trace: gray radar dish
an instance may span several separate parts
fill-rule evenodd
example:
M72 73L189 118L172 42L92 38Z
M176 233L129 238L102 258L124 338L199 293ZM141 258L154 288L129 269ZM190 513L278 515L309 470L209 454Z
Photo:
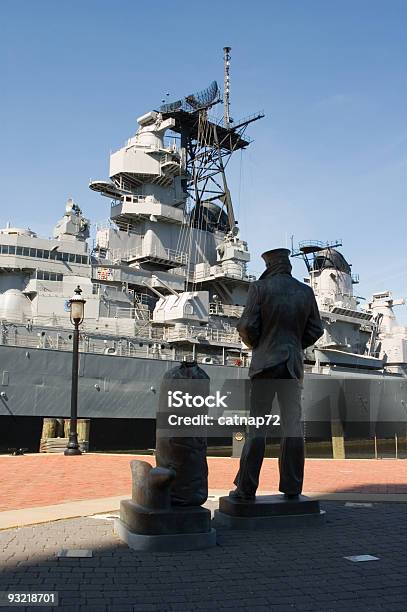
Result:
M162 105L159 110L163 113L167 113L179 110L183 110L187 112L193 112L200 109L208 108L219 101L219 90L217 82L213 81L207 88L194 94L190 94L183 98L174 102Z

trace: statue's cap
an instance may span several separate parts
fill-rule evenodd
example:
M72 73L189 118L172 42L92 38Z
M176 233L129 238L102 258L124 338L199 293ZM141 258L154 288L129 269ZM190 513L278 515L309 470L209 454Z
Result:
M290 263L289 257L291 253L290 249L282 248L277 248L264 252L261 256L264 260L267 266L273 265L279 263Z

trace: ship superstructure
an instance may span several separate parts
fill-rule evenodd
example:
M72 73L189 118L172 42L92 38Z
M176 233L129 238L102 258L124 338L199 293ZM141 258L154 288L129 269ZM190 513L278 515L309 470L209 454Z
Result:
M247 243L241 240L225 172L225 166L232 153L248 146L250 141L244 135L247 126L264 115L260 113L231 126L229 115L226 121L217 122L209 117L208 112L219 100L218 86L214 81L209 88L139 117L137 133L121 149L110 156L110 181L91 181L90 188L111 199L111 226L97 231L93 270L94 278L106 287L125 288L126 293L132 293L136 311L140 304L147 304L151 307L143 313L149 318L151 329L182 352L197 356L197 346L202 362L226 364L230 357L242 359L241 344L233 324L242 311L251 277L246 269L250 258Z
M306 265L309 275L304 281L311 286L315 294L324 326L324 334L307 354L309 363L313 364L312 371L329 373L334 366L337 370L346 368L384 371L400 374L404 372L407 358L407 327L398 326L392 306L404 304L404 300L393 300L390 291L374 294L370 302L360 307L360 298L354 295L353 286L359 283L359 276L352 273L351 266L337 248L342 246L341 240L326 243L314 240L300 242L298 249L292 252L293 257L302 257Z

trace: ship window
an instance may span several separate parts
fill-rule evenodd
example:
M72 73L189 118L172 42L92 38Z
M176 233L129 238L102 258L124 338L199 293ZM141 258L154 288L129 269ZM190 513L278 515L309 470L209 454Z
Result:
M57 281L62 281L63 279L63 274L57 274Z
M69 254L67 253L62 253L62 260L65 262L67 262L69 258Z
M22 255L22 251L23 251L22 247L17 247L16 250L16 254L18 255Z
M77 263L81 263L81 257L80 255L76 255L75 258L75 262Z
M1 253L4 254L8 254L8 245L1 245Z
M16 250L16 247L11 245L9 245L9 254L15 254Z
M44 256L44 251L41 249L37 249L37 252L36 257L39 258L43 258Z
M63 253L58 251L57 250L57 255L56 259L59 261L62 261L63 257Z
M50 259L53 260L57 258L57 252L55 249L54 251L50 251L49 254Z
M37 270L36 273L36 274L35 278L39 280L42 280L43 279L43 275L42 271Z
M75 254L71 254L73 253L69 254L69 262L74 263L75 261Z
M44 272L43 275L43 279L46 280L50 280L50 274L48 272Z
M50 254L49 250L44 250L43 253L43 258L48 259L49 259Z
M36 257L37 255L37 250L35 248L31 248L30 247L29 252L30 257Z
M29 248L25 247L23 247L23 256L29 256Z

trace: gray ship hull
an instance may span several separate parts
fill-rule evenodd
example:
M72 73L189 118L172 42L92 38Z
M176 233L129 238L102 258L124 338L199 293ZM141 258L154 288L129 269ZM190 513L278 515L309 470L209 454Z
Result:
M160 384L165 372L174 367L176 362L169 360L104 355L81 352L79 360L79 416L83 418L139 418L148 419L155 418ZM0 415L55 417L69 417L72 357L72 353L55 350L0 346L0 386L5 395L0 398ZM246 380L248 375L247 368L200 364L210 377L212 385L218 388L227 380Z
M332 422L341 423L349 434L353 431L363 436L376 434L377 426L406 435L407 381L404 377L376 372L334 371L329 374L305 373L303 399L304 417L307 437L330 438ZM94 419L154 419L156 415L160 385L163 375L177 363L169 360L81 353L79 367L79 417ZM0 417L70 417L71 353L48 349L38 349L10 346L0 346ZM212 389L219 389L231 393L238 391L231 407L234 411L245 409L244 398L240 391L248 377L248 368L206 364L202 366L210 377Z

